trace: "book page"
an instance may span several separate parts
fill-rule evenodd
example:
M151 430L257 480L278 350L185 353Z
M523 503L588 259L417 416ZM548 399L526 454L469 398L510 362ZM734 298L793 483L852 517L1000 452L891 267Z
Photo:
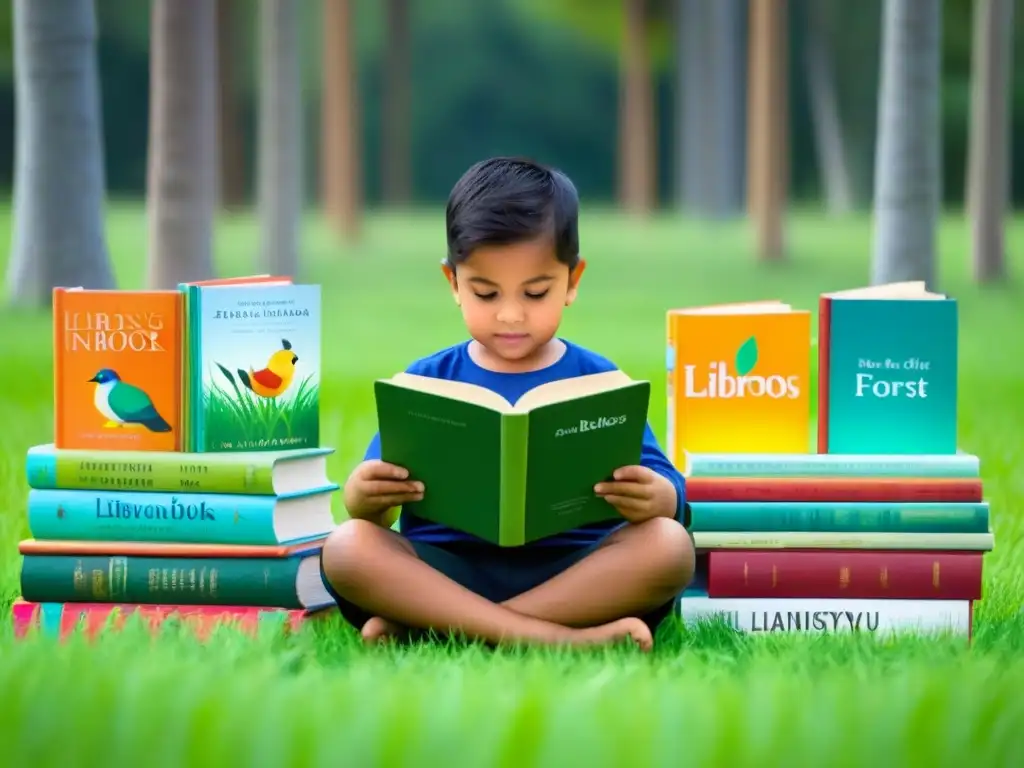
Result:
M597 373L549 382L538 386L524 394L516 404L513 410L517 412L524 412L540 406L571 400L600 392L618 389L638 383L620 370Z
M669 311L670 314L764 314L786 313L794 311L791 306L778 300L768 300L755 302L727 304L675 309Z
M465 402L501 412L510 412L513 408L511 404L498 394L483 387L463 382L442 379L401 372L388 379L383 380L396 386Z
M843 299L908 299L931 300L942 300L948 298L943 294L930 292L926 290L924 281L907 281L876 286L871 286L821 294L825 297Z

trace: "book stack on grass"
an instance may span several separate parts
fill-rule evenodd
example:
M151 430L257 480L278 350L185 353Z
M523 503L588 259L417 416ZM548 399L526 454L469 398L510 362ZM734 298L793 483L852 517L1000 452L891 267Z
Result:
M205 631L228 622L251 630L268 622L298 624L312 611L332 604L320 578L319 556L324 538L334 526L330 503L339 486L328 479L327 459L334 449L319 445L320 287L295 285L287 278L256 277L181 286L179 291L54 290L55 430L53 443L31 447L27 457L29 539L22 542L21 595L13 607L17 634L35 627L62 634L82 624L89 632L136 615L156 627L172 616Z
M691 528L698 553L698 575L679 601L683 619L695 622L720 616L740 631L950 631L970 636L974 603L982 598L982 562L994 543L977 457L957 449L957 308L954 300L925 291L922 283L901 283L820 297L817 358L817 434L813 446L807 413L812 357L809 315L776 302L674 311L669 315L670 363L670 417L673 460L685 468ZM713 386L698 378L700 369L716 374ZM778 348L791 350L785 360Z

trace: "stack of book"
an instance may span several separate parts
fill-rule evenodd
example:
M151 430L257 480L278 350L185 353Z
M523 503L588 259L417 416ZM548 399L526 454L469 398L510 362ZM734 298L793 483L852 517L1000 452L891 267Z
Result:
M289 278L256 277L181 286L180 291L101 291L57 288L54 293L55 427L53 442L27 451L28 523L32 538L22 542L21 594L12 611L19 636L33 627L63 634L82 624L89 633L136 614L154 628L172 616L204 632L228 622L250 630L268 622L299 624L310 612L333 604L320 579L319 555L324 539L333 527L332 494L340 488L328 478L327 459L334 449L319 445L320 286L293 284Z
M679 601L683 620L698 622L720 616L740 631L949 631L971 636L974 603L982 598L982 558L994 545L978 457L957 449L957 308L954 300L928 292L916 281L821 296L819 304L817 351L810 340L810 315L775 301L669 312L670 456L686 473L690 523L698 554L698 575ZM810 432L810 373L815 358L817 378L817 435Z

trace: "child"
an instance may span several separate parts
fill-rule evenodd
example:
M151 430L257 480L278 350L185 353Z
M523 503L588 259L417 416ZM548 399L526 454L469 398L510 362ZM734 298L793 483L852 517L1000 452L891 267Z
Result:
M412 628L459 634L493 644L516 642L580 645L630 640L649 651L657 625L672 611L674 600L690 581L695 566L692 539L682 524L685 480L663 455L648 424L640 465L619 468L612 480L593 489L620 513L623 519L587 526L520 547L501 548L401 511L400 535L389 528L391 509L430 493L403 468L380 461L379 433L344 485L344 501L351 516L329 536L322 553L322 577L346 618L370 643ZM474 164L454 186L447 205L448 258L442 267L471 339L412 363L408 372L483 385L514 402L527 390L548 381L615 369L609 360L557 336L563 309L575 300L585 263L579 256L577 191L565 175L525 160L498 158ZM451 472L461 472L458 456L451 456Z

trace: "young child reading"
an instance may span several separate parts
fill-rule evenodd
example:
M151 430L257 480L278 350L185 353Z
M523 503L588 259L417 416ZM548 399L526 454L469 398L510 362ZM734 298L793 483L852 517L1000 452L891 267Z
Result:
M489 643L595 644L631 640L645 650L652 648L654 632L694 574L693 542L683 523L685 480L664 455L647 424L640 465L620 467L612 480L593 489L622 515L609 523L593 524L518 547L500 547L400 511L399 533L390 529L392 509L430 493L403 468L380 461L379 432L344 485L344 499L350 517L331 534L322 552L322 577L346 620L361 630L364 641L372 642L413 629L459 634ZM575 300L585 264L579 253L577 192L563 173L525 160L496 157L473 165L454 186L447 205L448 257L442 268L471 338L411 364L408 372L483 385L514 403L526 391L544 382L616 369L608 359L557 336L563 310ZM459 456L452 455L451 472L460 473Z

